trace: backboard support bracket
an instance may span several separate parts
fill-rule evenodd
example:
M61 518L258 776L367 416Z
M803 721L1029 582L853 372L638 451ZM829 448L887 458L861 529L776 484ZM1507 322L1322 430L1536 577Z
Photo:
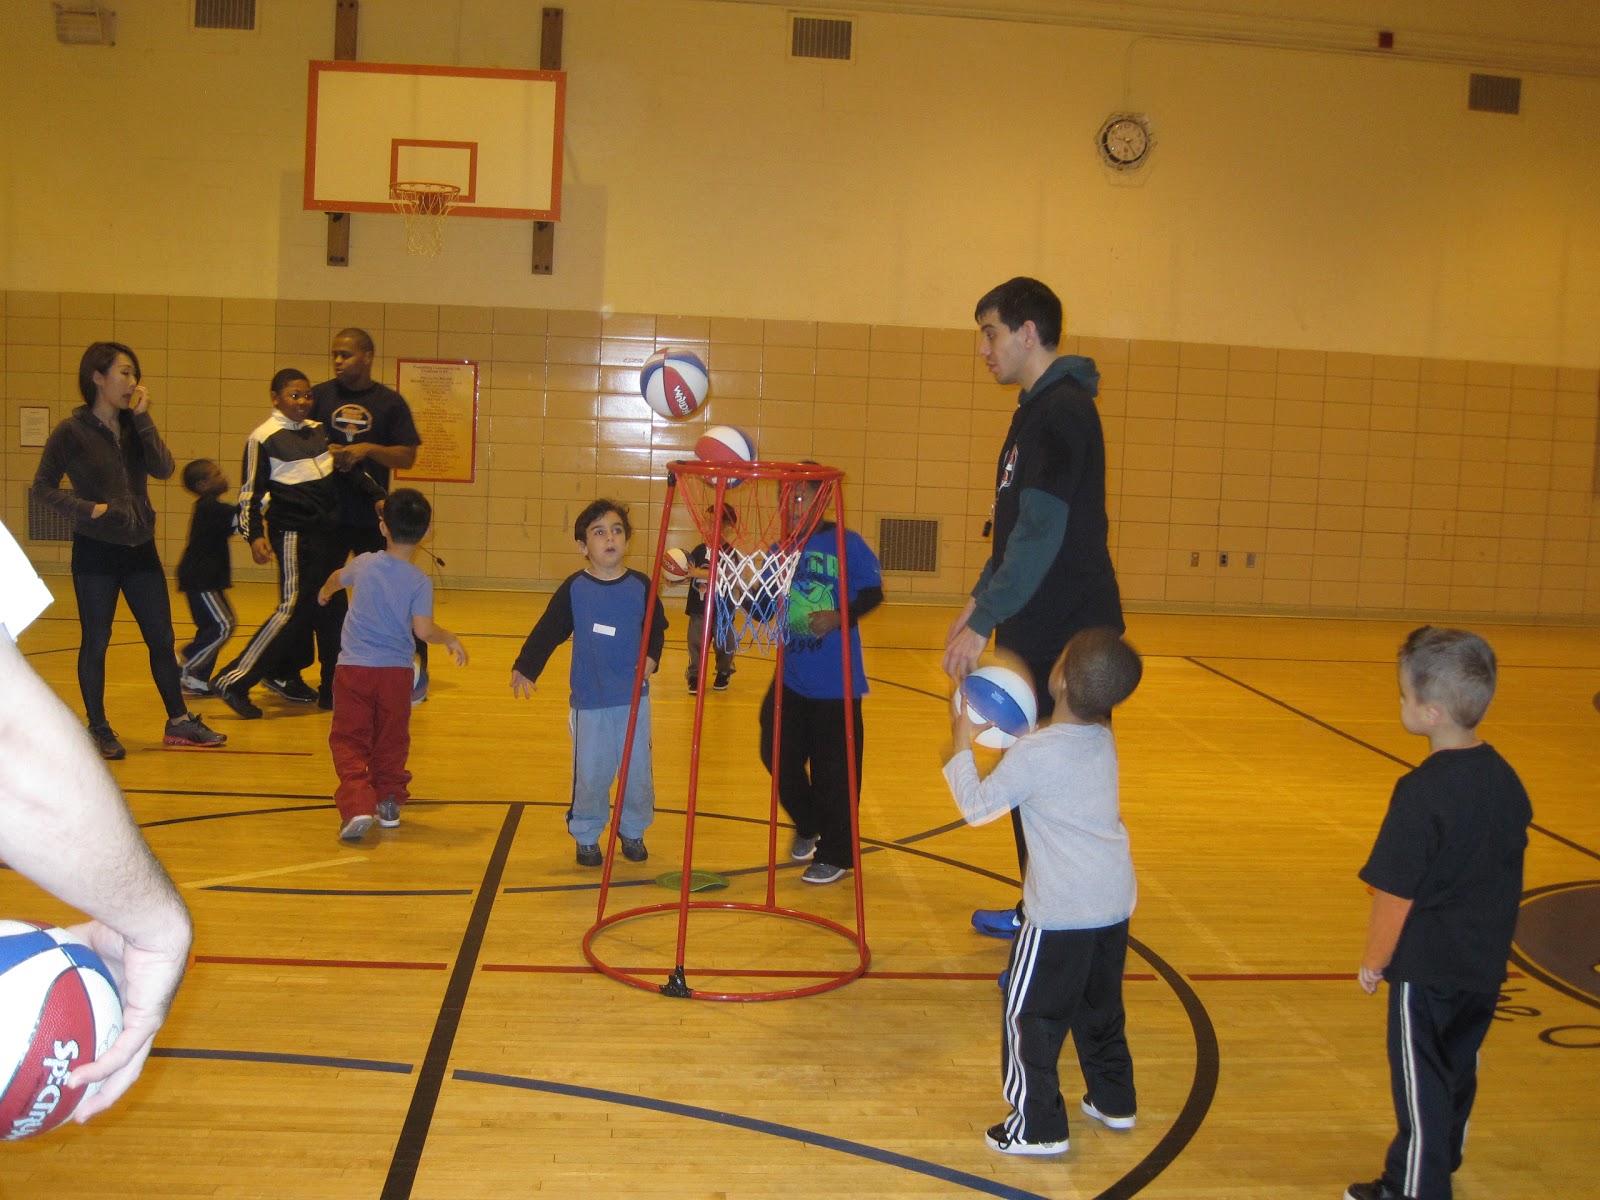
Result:
M557 71L562 69L562 48L564 21L564 9L547 7L542 10L540 58L540 70ZM531 273L537 275L554 275L555 222L537 221L533 223Z

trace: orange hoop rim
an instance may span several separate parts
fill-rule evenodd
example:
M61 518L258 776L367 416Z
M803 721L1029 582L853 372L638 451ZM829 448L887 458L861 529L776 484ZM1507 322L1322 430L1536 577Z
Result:
M404 181L391 184L391 196L397 205L416 214L431 216L441 216L448 212L460 194L460 187L451 184L421 181Z

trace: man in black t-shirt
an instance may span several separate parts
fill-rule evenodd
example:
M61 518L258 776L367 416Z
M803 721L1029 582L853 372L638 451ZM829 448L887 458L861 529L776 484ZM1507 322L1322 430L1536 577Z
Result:
M1382 980L1389 983L1388 1048L1397 1130L1379 1180L1349 1185L1345 1200L1451 1200L1451 1174L1461 1165L1467 1122L1475 1099L1477 1054L1495 1012L1521 900L1523 860L1532 810L1526 791L1511 766L1475 733L1496 687L1494 652L1482 638L1465 631L1424 627L1413 631L1399 651L1401 722L1407 732L1429 738L1430 752L1422 764L1398 780L1373 849L1359 876L1374 891L1367 941L1357 978L1370 995Z
M379 530L378 515L369 490L358 486L353 476L360 472L385 493L389 490L391 470L411 468L421 441L408 404L400 393L372 379L375 344L365 329L345 328L335 335L330 346L334 378L314 386L312 418L327 427L340 490L340 561L352 554L383 550L385 543ZM329 665L317 697L321 707L331 708L332 663L337 662L338 643L317 648L322 662ZM427 695L427 644L417 642L421 668L413 703ZM346 599L341 591L330 603L342 620ZM309 666L312 647L303 647L299 661Z
M1104 438L1095 401L1100 376L1091 358L1057 354L1063 326L1062 304L1050 288L1036 280L1019 276L991 290L976 304L980 354L997 383L1020 387L1017 406L997 463L991 552L967 603L948 630L943 667L957 685L976 666L992 632L997 646L1022 659L1033 678L1040 724L1049 719L1054 708L1048 684L1051 669L1072 636L1085 628L1104 627L1124 632L1120 595L1107 541ZM1014 909L976 910L973 926L988 936L1013 938L1020 923ZM1020 868L1026 865L1026 845L1018 813L1012 815Z

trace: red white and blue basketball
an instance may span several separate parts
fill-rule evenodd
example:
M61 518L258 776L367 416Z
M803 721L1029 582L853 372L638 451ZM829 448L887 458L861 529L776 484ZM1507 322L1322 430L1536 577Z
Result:
M682 548L673 547L665 551L662 560L662 572L669 582L680 582L688 578L690 567L688 555Z
M963 680L957 695L957 704L964 700L969 718L979 722L987 722L991 727L980 732L975 739L978 745L1003 750L1034 728L1037 720L1037 700L1031 682L1017 672L1005 667L990 665L977 668Z
M640 388L643 398L656 413L670 419L682 419L696 412L705 401L709 388L709 374L703 361L695 354L683 351L663 350L652 355L641 368Z
M734 465L751 462L755 457L755 449L752 441L745 433L731 426L710 426L696 442L695 453L700 460L710 463Z
M97 1083L78 1090L65 1085L69 1071L100 1056L120 1034L123 1009L117 987L105 963L87 944L66 929L17 920L0 920L0 1140L17 1140L48 1131L67 1121L82 1100L99 1089Z

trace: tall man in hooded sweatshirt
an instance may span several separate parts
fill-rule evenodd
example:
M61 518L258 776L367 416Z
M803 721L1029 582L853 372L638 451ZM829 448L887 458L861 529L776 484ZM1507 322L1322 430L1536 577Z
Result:
M979 328L978 351L997 383L1020 388L1013 419L997 462L991 553L967 602L949 629L943 663L944 671L957 683L974 669L992 634L998 647L1022 659L1033 678L1041 724L1054 711L1048 681L1053 664L1074 634L1092 626L1124 631L1120 594L1107 543L1104 439L1095 400L1100 376L1092 358L1057 354L1063 328L1062 303L1045 283L1019 276L997 286L978 300L974 315ZM1015 909L977 910L971 919L978 932L1001 938L1014 938L1019 922ZM1026 863L1026 846L1021 824L1012 814L1020 867Z

